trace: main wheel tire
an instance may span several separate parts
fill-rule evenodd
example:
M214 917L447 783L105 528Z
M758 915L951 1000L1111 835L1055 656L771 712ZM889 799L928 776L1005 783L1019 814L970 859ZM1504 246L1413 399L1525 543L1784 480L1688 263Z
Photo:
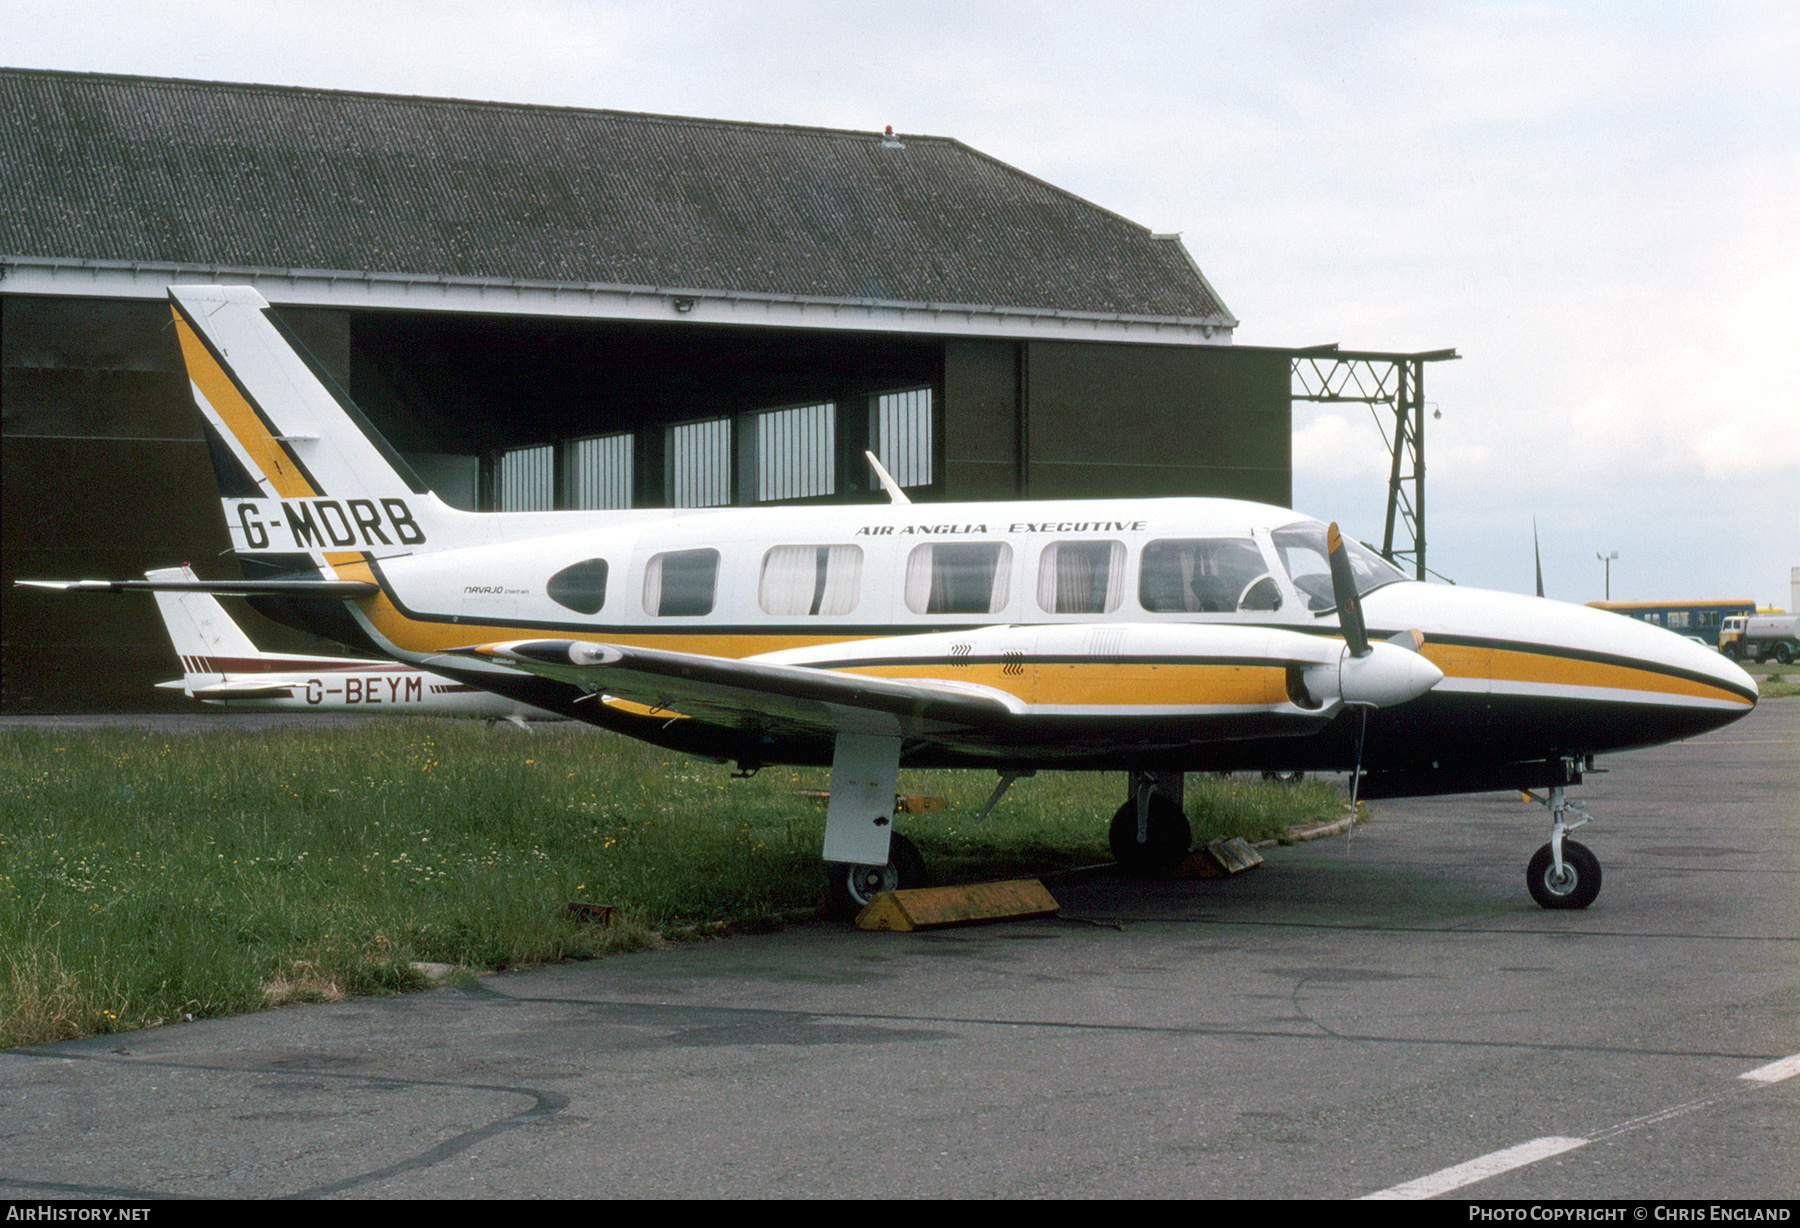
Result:
M894 832L890 838L889 863L879 866L844 863L826 863L832 911L838 916L853 917L881 892L915 888L925 884L925 869L923 859L916 846L908 837Z
M1552 851L1549 843L1539 848L1530 860L1527 872L1528 887L1534 901L1544 909L1586 909L1600 893L1602 877L1599 861L1587 847L1575 841L1565 839L1562 846L1563 876L1559 879L1556 875Z
M1135 800L1126 802L1115 814L1109 828L1109 846L1114 860L1131 873L1145 873L1173 864L1185 855L1192 846L1191 828L1185 815L1175 803L1161 793L1153 793L1150 798L1145 841L1141 845L1137 839L1137 804Z
M1793 663L1794 655L1792 647L1783 641L1774 646L1774 659L1783 666Z
M1266 781L1280 783L1290 783L1295 784L1303 782L1306 776L1305 771L1297 770L1282 771L1272 770L1262 772L1262 778Z

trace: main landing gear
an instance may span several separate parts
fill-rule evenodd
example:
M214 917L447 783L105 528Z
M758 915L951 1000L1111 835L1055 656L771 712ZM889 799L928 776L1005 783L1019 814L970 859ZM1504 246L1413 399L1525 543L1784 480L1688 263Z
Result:
M830 793L826 818L824 848L831 908L841 916L854 916L880 892L918 887L924 884L924 861L913 842L892 830L896 778L902 739L893 735L842 733L835 740Z
M906 836L896 832L889 836L889 861L881 865L827 862L827 876L832 911L839 916L854 916L878 894L888 891L903 890L922 886L925 881L924 861L915 844Z
M1551 841L1537 850L1527 866L1527 885L1534 901L1545 909L1585 909L1598 896L1603 882L1598 858L1584 845L1566 838L1566 834L1590 821L1584 812L1573 824L1566 821L1567 811L1584 811L1583 804L1568 802L1564 786L1550 788L1548 800L1527 794L1550 808L1552 814Z
M1191 828L1182 808L1183 773L1132 772L1130 776L1131 792L1129 798L1114 815L1109 828L1109 847L1114 859L1120 866L1133 873L1149 873L1177 862L1190 851L1192 844Z

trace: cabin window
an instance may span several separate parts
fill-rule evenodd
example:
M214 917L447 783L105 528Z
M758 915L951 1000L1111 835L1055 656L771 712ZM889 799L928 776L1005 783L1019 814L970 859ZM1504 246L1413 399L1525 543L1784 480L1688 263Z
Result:
M710 548L658 554L651 559L646 571L644 586L644 608L647 613L658 616L692 617L710 614L713 608L719 558L719 551Z
M1252 538L1237 538L1157 540L1145 547L1140 568L1140 602L1146 611L1164 613L1225 613L1243 610L1272 611L1281 608L1281 590L1270 575L1261 550Z
M855 545L819 546L777 546L764 555L758 598L764 612L774 615L839 615L851 613L858 601L863 551Z
M920 614L984 614L998 611L1007 604L1010 585L1011 548L1004 543L932 543L916 547L909 557L905 581L905 601L910 611Z
M579 613L591 615L599 612L604 606L608 568L607 560L596 558L577 563L558 571L546 581L546 594L555 602Z
M1052 542L1040 554L1037 589L1037 599L1041 609L1049 613L1068 614L1109 614L1121 604L1125 569L1125 548L1121 542L1095 541Z

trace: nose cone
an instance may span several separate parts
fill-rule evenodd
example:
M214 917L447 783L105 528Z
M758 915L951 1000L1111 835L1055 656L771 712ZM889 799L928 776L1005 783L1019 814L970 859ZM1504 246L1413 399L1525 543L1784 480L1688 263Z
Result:
M1601 751L1656 744L1702 733L1739 719L1756 705L1755 680L1722 654L1663 629L1616 613L1514 594L1408 582L1390 585L1366 595L1364 609L1372 637L1415 626L1425 634L1424 651L1447 675L1433 694L1454 694L1498 704L1508 699L1549 726L1568 729L1567 747Z
M1713 670L1722 683L1734 689L1748 694L1750 706L1754 708L1759 693L1756 679L1740 666L1722 653L1695 645L1683 639L1683 643L1697 652L1703 660L1702 668Z

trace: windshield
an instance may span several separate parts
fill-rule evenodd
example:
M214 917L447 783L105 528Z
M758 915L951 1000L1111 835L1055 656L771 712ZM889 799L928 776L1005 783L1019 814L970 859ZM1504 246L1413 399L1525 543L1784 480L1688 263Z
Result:
M1309 609L1318 613L1335 609L1327 550L1327 525L1316 521L1304 521L1273 531L1272 538L1277 553L1296 589L1306 599ZM1346 537L1344 541L1358 595L1362 596L1377 588L1406 578L1399 570L1373 552Z

